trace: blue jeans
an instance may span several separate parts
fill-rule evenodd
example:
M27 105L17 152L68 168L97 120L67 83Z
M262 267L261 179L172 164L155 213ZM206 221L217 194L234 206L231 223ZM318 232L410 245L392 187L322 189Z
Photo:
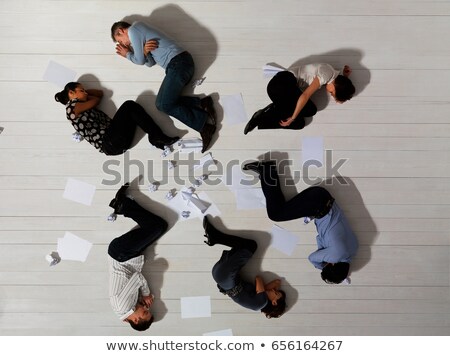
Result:
M195 67L192 56L188 52L184 52L172 58L166 69L166 74L159 91L156 100L156 107L161 111L176 118L193 129L200 132L207 120L207 113L200 107L200 98L196 97L182 96L181 94L183 89L191 80L195 71Z

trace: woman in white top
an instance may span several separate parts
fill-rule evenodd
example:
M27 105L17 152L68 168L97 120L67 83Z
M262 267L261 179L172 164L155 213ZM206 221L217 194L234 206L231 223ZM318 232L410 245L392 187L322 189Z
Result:
M280 128L301 130L305 125L304 118L314 116L318 110L310 99L313 93L325 85L326 90L333 96L338 103L342 103L348 100L353 96L355 89L352 83L348 77L351 72L350 66L345 66L341 74L328 64L309 64L296 67L292 67L289 71L283 71L278 73L272 78L268 84L267 89L268 94L272 101L267 107L256 112L246 126L244 132L245 135L256 127L259 129L275 129Z

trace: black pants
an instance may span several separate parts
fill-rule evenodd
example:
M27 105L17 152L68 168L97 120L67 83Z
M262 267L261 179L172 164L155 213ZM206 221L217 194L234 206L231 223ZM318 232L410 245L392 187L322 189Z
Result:
M262 189L266 199L266 204L268 216L272 221L286 221L304 217L314 217L322 213L326 210L327 204L333 199L330 193L324 188L318 186L307 188L288 201L286 201L282 192L279 182L279 177L277 172L276 165L262 165L260 172L260 177Z
M114 259L120 262L123 262L143 254L144 250L150 245L152 244L164 234L168 226L167 222L160 217L144 209L133 200L126 198L124 201L124 216L131 218L139 225L139 227L128 232L123 235L112 240L108 248L108 254Z
M281 128L298 130L304 128L305 124L304 118L313 116L317 113L317 108L311 100L308 101L295 120L291 125L284 127L280 126L279 122L284 119L290 118L295 109L298 99L302 93L302 92L298 86L297 80L293 73L288 71L284 71L276 74L269 82L267 88L267 92L273 103L264 112L259 120L258 129L279 129Z
M158 147L158 143L161 142L168 141L170 138L164 134L159 127L147 113L142 106L130 99L122 104L116 113L110 125L107 129L103 138L103 142L102 151L107 155L118 155L123 153L130 148L134 137L137 126L147 133L149 142Z

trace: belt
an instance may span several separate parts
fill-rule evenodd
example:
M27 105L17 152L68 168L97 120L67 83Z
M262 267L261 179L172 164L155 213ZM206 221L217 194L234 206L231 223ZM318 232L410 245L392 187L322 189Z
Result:
M331 209L335 199L331 197L326 203L324 207L320 210L318 212L314 218L317 219L318 219L322 218L328 214Z

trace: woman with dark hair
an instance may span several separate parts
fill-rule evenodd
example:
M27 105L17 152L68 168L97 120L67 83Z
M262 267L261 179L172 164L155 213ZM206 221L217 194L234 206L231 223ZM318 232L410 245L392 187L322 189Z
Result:
M342 103L351 99L355 91L355 89L351 81L348 77L351 73L350 66L345 66L341 74L329 64L309 64L290 68L289 70L279 72L270 80L267 87L267 91L272 103L265 108L256 112L246 126L244 130L244 135L251 131L256 127L259 129L277 129L281 128L299 130L304 128L305 124L304 117L311 117L315 115L318 110L310 98L320 88L325 85L327 92L335 99L337 103Z
M66 116L78 133L92 145L106 155L118 155L123 153L130 148L135 134L136 129L138 126L146 132L150 143L160 149L164 149L164 146L169 146L180 139L177 137L170 137L164 134L160 128L139 104L133 101L129 100L122 104L112 119L103 112L97 108L103 96L102 90L88 89L84 89L83 85L77 82L70 82L65 87L63 91L55 94L55 100L66 106Z
M274 221L287 221L305 217L305 222L314 221L318 234L316 238L318 250L309 255L309 260L316 268L321 270L321 277L326 283L335 284L341 283L347 278L351 261L358 249L358 241L342 211L332 196L325 188L318 186L309 187L286 202L279 183L279 178L275 161L255 161L244 165L243 170L256 172L259 176L263 192L265 196L268 217Z
M212 246L219 244L231 247L231 250L224 250L220 259L214 266L212 270L212 274L215 281L220 292L228 296L236 303L246 308L254 310L260 310L268 318L278 318L284 313L286 306L286 296L284 291L280 290L281 282L278 278L266 284L259 275L255 279L255 284L242 280L239 274L240 270L244 267L253 255L257 248L257 243L253 240L247 239L223 233L218 230L209 222L205 215L203 222L203 226L205 231L206 244Z

